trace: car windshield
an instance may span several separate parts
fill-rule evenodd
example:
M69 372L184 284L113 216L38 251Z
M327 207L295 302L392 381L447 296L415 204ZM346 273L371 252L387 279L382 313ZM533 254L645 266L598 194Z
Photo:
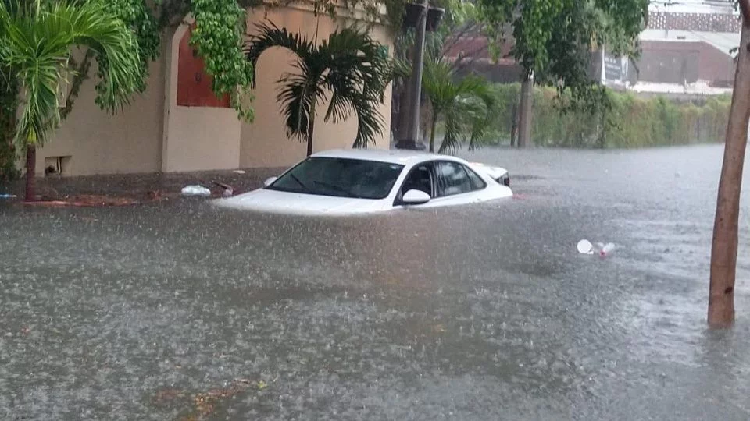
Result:
M290 192L329 196L347 197L376 200L385 198L391 191L399 175L403 169L403 165L384 162L332 157L310 157L299 164L284 174L267 188L269 189Z

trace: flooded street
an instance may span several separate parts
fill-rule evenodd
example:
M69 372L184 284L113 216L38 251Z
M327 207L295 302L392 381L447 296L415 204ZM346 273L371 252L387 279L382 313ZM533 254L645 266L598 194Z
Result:
M743 195L735 327L727 332L708 332L705 327L711 233L722 151L720 145L635 151L480 150L463 156L510 169L515 199L468 207L401 211L384 215L337 219L276 216L213 208L200 199L117 208L24 209L16 206L0 207L0 420L178 420L182 419L283 420L604 420L750 420L750 195ZM581 239L616 243L617 250L607 258L576 253L576 243Z

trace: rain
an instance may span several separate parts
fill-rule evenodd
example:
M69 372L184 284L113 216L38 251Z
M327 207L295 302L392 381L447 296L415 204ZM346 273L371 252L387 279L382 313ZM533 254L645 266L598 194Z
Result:
M485 149L460 153L464 158L509 168L515 198L479 204L438 209L412 209L365 216L328 218L274 215L215 208L199 196L121 207L43 208L0 203L0 419L262 419L266 420L389 419L429 420L694 419L747 420L750 416L750 347L748 229L741 215L736 326L730 331L708 331L705 321L712 222L722 149L720 145L626 151L597 151ZM581 239L618 245L606 256L580 254L575 246ZM86 188L121 189L138 182L132 175L104 178ZM234 182L257 188L268 174L232 174ZM79 188L92 180L70 179L68 187Z

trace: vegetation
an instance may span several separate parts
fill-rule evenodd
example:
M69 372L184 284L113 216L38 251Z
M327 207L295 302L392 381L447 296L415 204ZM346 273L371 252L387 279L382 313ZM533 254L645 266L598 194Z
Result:
M76 2L72 1L44 2L38 0L34 3L18 1L0 3L0 68L10 78L14 78L18 87L12 94L20 104L20 118L12 123L15 127L14 143L27 153L27 169L26 200L33 200L35 196L34 186L35 156L36 147L44 144L52 131L57 127L61 117L59 95L61 83L68 71L68 63L72 48L79 46L88 46L98 60L97 103L106 110L113 112L127 103L130 96L144 86L142 67L134 34L121 21L112 15L101 1Z
M329 105L325 113L324 121L345 121L354 111L358 121L358 131L353 143L353 147L364 147L373 142L376 135L381 134L384 127L383 119L378 110L378 104L384 100L384 90L389 80L390 68L387 56L379 43L373 41L365 31L349 28L337 30L319 45L297 34L292 34L275 26L259 25L259 32L251 41L247 54L248 60L254 65L264 51L273 47L286 48L297 55L296 72L282 75L279 80L280 87L278 98L283 108L288 136L307 142L307 155L312 154L316 108L330 99Z
M429 119L430 129L430 139L429 148L430 152L435 152L435 137L438 120L442 118L444 122L444 136L438 152L443 153L447 151L456 149L466 137L466 133L471 133L470 142L472 147L482 135L482 123L488 121L491 117L495 103L487 82L479 77L469 77L457 79L451 65L444 60L427 60L423 81L424 90L427 96L432 114Z
M472 3L458 0L439 0L430 2L431 6L445 8L445 14L440 24L434 32L427 32L425 42L425 72L430 62L440 62L449 67L454 74L460 69L471 64L473 60L486 52L486 48L461 52L461 60L451 61L446 60L446 55L463 36L474 33L479 30L476 13L477 9ZM406 135L406 130L408 113L405 112L407 105L407 87L411 74L411 65L415 35L413 30L401 31L396 38L394 56L396 70L392 82L392 91L391 112L392 132L398 139ZM422 112L428 118L421 118L421 124L423 131L430 131L432 113L428 102L426 89L423 84L423 91Z
M528 93L532 82L544 86L554 87L569 96L569 106L575 109L582 108L595 112L609 107L609 97L598 83L587 75L592 50L605 44L610 52L635 57L638 51L636 38L644 27L648 4L648 0L590 0L586 1L562 0L478 0L483 31L493 40L494 52L498 52L497 46L512 35L514 42L513 55L524 70L524 84ZM531 121L529 102L519 105L522 123ZM522 126L520 144L525 145L528 132ZM528 102L524 94L521 102Z
M719 142L724 138L730 105L729 96L712 97L700 102L690 102L671 100L661 97L643 98L627 92L604 91L610 106L593 112L582 108L575 109L569 108L570 97L564 93L561 97L555 88L537 88L534 92L534 105L537 115L531 128L536 145L550 147L602 148L630 148L673 145L706 142ZM493 117L485 129L490 133L486 136L496 143L507 144L511 138L512 120L512 105L517 102L521 88L520 84L495 84L492 89L497 105Z
M205 62L207 71L212 77L212 89L218 96L229 95L239 118L249 121L254 117L249 102L242 99L249 98L249 91L252 81L252 64L246 58L243 50L246 30L245 10L256 6L281 7L303 0L283 0L268 4L258 0L107 0L102 2L102 12L119 19L134 32L136 45L133 49L139 57L139 66L133 70L133 81L136 85L135 93L145 90L148 79L149 62L157 59L161 51L160 41L165 33L183 23L189 14L194 20L191 42ZM8 127L15 127L15 116L16 102L19 93L15 84L6 82L15 80L16 76L10 68L3 66L0 88L0 123L3 123L0 141L0 178L12 175L16 158L12 146L4 142L9 135ZM68 94L61 102L60 119L65 119L70 113L82 86L89 77L89 70L94 60L106 67L105 58L94 49L86 49L84 44L84 52L79 56L65 55L65 70L70 80ZM347 0L342 5L349 8L360 7L365 10L365 18L373 21L381 19L381 5L385 5L387 10L386 22L394 32L399 30L406 0ZM15 10L12 5L27 7L38 3L44 10L58 2L54 0L1 0L9 12ZM325 13L334 17L341 3L330 0L312 0L316 14ZM88 3L100 0L66 0L65 4L75 7L84 7ZM101 102L101 106L106 108L108 104Z
M17 103L18 99L17 92L17 81L11 78L4 71L0 73L0 183L10 181L18 177L18 171L16 167L16 156L14 143Z

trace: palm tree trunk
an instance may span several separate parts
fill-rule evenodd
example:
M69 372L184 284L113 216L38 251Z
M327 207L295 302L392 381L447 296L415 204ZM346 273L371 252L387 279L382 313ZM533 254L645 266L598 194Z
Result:
M25 201L30 202L36 200L35 182L36 162L36 147L33 145L28 145L26 152L26 182Z
M307 157L311 156L313 152L313 139L314 133L315 111L315 102L313 101L311 105L308 124L307 143Z
M430 141L429 146L429 151L434 154L435 146L435 140L436 126L438 114L437 110L433 107L432 117L431 122Z
M750 115L750 52L750 33L749 22L745 19L741 31L741 38L725 145L722 170L719 185L712 243L708 315L708 322L711 327L730 327L734 320L734 289L736 270L738 235L738 220L742 177L748 132L748 119Z

